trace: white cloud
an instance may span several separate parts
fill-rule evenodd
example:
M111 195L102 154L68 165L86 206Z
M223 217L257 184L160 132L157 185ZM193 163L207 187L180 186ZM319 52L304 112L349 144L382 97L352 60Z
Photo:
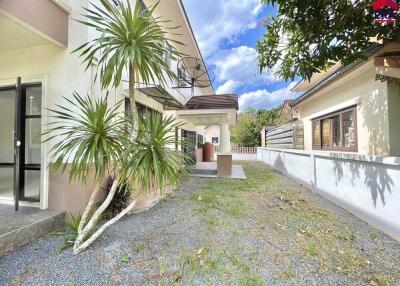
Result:
M261 73L260 75L257 64L257 53L255 49L247 46L241 46L227 50L221 50L216 52L214 56L210 58L210 62L215 66L216 80L220 85L216 93L227 93L234 92L236 88L247 86L254 86L274 82L279 80L275 76L273 71Z
M292 82L289 86L271 92L265 89L258 90L242 94L239 98L239 103L240 111L242 111L249 107L252 107L258 109L270 109L279 105L283 103L284 100L288 99L292 99L297 95L289 90L296 84Z
M183 0L185 7L187 11L202 53L208 64L212 66L216 76L214 84L217 88L215 93L222 94L236 92L241 89L252 90L255 91L242 94L239 98L240 107L242 111L247 107L253 107L257 109L267 109L282 104L283 100L292 98L296 95L290 92L291 85L285 88L273 91L267 91L268 84L274 83L280 80L275 75L275 69L260 74L258 69L257 54L256 49L252 47L241 45L236 40L242 35L246 36L246 32L256 27L262 11L263 4L258 0ZM226 42L229 42L233 48L222 48Z
M257 26L257 17L261 10L262 6L258 0L224 0L220 1L212 0L184 0L184 4L189 15L190 20L194 28L199 45L203 55L207 58L219 49L221 42L225 40L234 41L237 36Z
M216 94L226 94L231 93L239 87L240 85L239 83L233 80L227 80L226 82L218 87L216 91Z

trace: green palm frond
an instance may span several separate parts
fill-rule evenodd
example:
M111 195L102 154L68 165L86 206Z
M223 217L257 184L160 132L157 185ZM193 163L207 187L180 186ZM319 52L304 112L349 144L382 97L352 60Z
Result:
M184 165L187 159L185 154L174 149L176 141L175 134L175 128L180 125L176 123L172 116L164 117L157 113L153 113L140 121L136 140L131 146L128 157L128 172L133 173L127 177L134 179L134 184L139 184L144 192L148 192L157 189L163 192L166 186L176 187L187 174L187 171Z
M123 151L123 146L119 136L119 130L124 127L124 119L118 115L118 110L120 103L111 108L108 108L107 97L102 97L99 99L92 99L89 95L82 97L77 93L73 93L73 99L64 98L66 104L60 105L56 105L58 109L49 109L53 122L48 125L48 130L42 135L49 135L45 142L58 138L57 143L51 148L50 152L54 170L57 171L65 172L68 165L70 165L70 181L76 180L86 183L90 172L94 169L96 181L103 178L114 171Z
M103 88L111 85L118 86L121 82L124 69L128 67L132 68L136 78L135 81L139 83L139 79L146 84L155 83L159 81L163 84L166 78L172 79L177 76L170 70L168 60L165 59L165 54L168 52L173 60L180 56L179 52L173 47L167 47L166 42L179 45L183 44L167 36L167 30L170 35L174 34L172 31L178 27L168 27L168 22L152 16L157 4L147 9L141 8L140 1L135 0L135 4L131 6L130 1L115 0L116 5L107 0L100 0L102 6L97 6L92 3L89 8L85 8L87 14L83 15L86 19L77 21L94 29L98 32L99 37L80 46L73 52L78 52L88 68L93 64L97 64L100 69L100 81Z

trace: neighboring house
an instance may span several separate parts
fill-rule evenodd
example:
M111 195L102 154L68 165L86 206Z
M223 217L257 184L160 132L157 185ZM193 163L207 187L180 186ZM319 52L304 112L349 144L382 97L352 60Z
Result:
M398 80L400 73L398 58L400 51L400 42L392 42L384 45L373 45L369 50L369 59L359 61L354 64L347 66L336 65L327 72L321 73L312 77L311 81L302 81L294 87L294 91L304 93L298 98L289 105L297 109L299 118L304 124L304 138L305 150L319 150L353 152L366 155L400 156L400 87Z
M258 159L305 185L315 192L342 206L363 219L397 239L400 240L400 75L400 41L393 41L382 44L374 44L367 50L368 58L346 66L336 65L327 71L313 75L310 81L304 79L294 87L294 91L303 93L289 105L298 111L298 122L304 126L304 150L265 148L258 148Z
M285 100L279 112L278 118L276 120L275 124L278 126L286 124L293 121L293 120L298 118L296 118L296 114L293 109L290 105L294 100Z
M294 109L290 105L294 100L285 100L280 109L278 116L275 121L275 125L265 125L261 131L261 147L273 147L280 146L278 147L287 146L294 146L293 144L294 138L293 133L293 129L292 127L287 130L285 128L284 132L288 134L287 135L280 133L275 134L274 130L281 126L289 124L297 119L297 115ZM274 132L274 136L267 138L267 133L270 132ZM273 139L275 136L277 140L274 141L278 142L271 145L271 138ZM287 144L288 142L292 144Z
M51 163L48 152L56 142L41 143L40 135L51 121L48 108L55 108L55 104L63 102L62 96L70 97L75 90L82 95L89 94L97 97L101 92L97 84L94 84L95 70L94 66L85 71L78 54L70 52L89 40L97 32L73 20L80 18L90 3L86 0L0 0L0 111L2 115L0 126L0 202L11 203L15 200L14 189L19 183L19 199L23 205L28 202L43 209L50 208L76 213L83 211L93 187L68 182L68 174L61 175L53 173L48 167ZM177 130L176 135L188 138L193 144L193 148L184 148L195 159L196 148L201 147L200 141L203 134L196 134L196 126L222 124L220 139L225 145L225 151L229 153L230 147L229 125L235 124L238 107L236 95L227 95L231 100L224 106L206 106L203 102L210 102L216 96L212 87L188 89L176 89L177 82L169 82L165 87L157 86L140 86L137 90L137 107L140 113L151 110L168 115L172 114L180 121L184 123L182 130ZM169 35L185 44L176 48L185 55L201 59L202 57L181 0L160 1L155 11L155 15L171 21L167 25L180 27L178 33ZM121 86L110 90L110 98L114 103L128 97L128 81L126 77ZM14 163L14 151L20 148L20 164ZM191 103L198 95L202 95L198 101L202 106L193 108ZM142 5L147 6L157 3L156 1L144 0ZM176 72L178 63L171 61L171 70ZM15 132L21 135L21 142L15 142L14 137ZM18 103L16 94L20 88L22 101ZM21 77L22 83L16 88L17 77ZM126 101L125 110L130 109L130 102ZM16 122L21 122L17 129L14 128ZM18 174L15 180L18 184L14 184L14 173ZM17 114L16 107L21 110Z

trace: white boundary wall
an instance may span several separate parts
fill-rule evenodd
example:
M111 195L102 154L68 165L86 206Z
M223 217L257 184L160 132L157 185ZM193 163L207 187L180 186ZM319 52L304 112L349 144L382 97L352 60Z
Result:
M319 194L351 212L355 215L400 241L400 157L368 156L350 153L309 151L285 149L257 148L257 160L261 161L275 169L309 188L314 192Z
M232 153L232 160L237 161L256 161L257 159L257 154L244 154Z

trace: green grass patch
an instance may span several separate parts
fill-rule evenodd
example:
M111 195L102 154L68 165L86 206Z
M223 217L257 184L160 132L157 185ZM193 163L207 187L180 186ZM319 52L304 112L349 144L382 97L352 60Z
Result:
M264 286L265 284L265 283L264 279L260 276L256 274L246 274L239 278L239 285L242 286Z
M123 254L120 256L120 260L123 264L124 263L128 264L130 261L130 256L127 254Z
M212 245L208 245L195 250L191 250L181 253L179 264L179 272L187 285L191 283L190 279L201 276L204 281L215 281L216 278L221 279L218 281L224 281L225 285L247 285L252 286L265 285L264 280L256 273L250 267L252 264L250 255L246 254L246 250L241 247L229 246L223 249ZM213 285L213 283L211 282L207 285Z
M369 236L372 241L376 241L378 239L378 235L376 231L374 231L370 233L370 236Z
M290 268L283 270L282 273L285 278L286 276L286 278L291 280L296 278L296 273L294 269Z
M139 242L140 243L133 243L132 246L132 250L136 253L138 253L142 251L145 247L145 245L144 244Z
M215 231L220 224L219 218L215 215L211 215L209 216L204 218L204 223L209 231Z
M312 243L308 245L305 250L306 254L312 257L314 257L318 255L318 249L316 245Z

